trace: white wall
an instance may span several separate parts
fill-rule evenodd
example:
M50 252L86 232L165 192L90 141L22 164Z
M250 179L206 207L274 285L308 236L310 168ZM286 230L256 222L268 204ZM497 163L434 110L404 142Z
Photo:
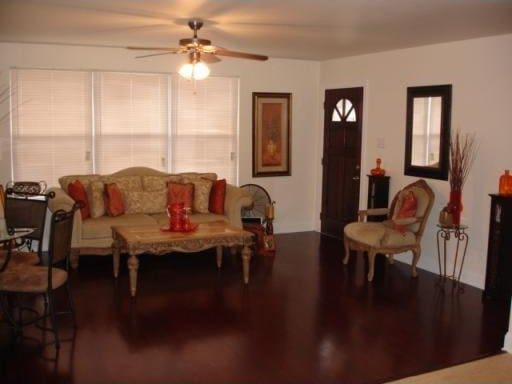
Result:
M479 288L484 285L489 215L489 193L497 191L498 178L505 168L512 168L512 161L508 151L512 140L512 131L508 112L512 103L512 35L493 37L393 51L328 61L322 63L294 60L272 59L267 62L257 62L227 58L211 66L212 75L240 77L240 184L257 183L268 189L273 199L277 201L276 232L286 232L319 229L322 177L320 161L322 151L323 119L322 102L325 89L355 86L365 86L362 168L364 174L374 167L376 157L383 158L383 166L391 177L391 194L416 178L403 176L406 90L407 86L453 83L452 127L477 133L480 146L478 158L463 192L463 221L470 226L470 243L462 280ZM133 52L122 49L69 46L0 43L0 84L5 83L8 69L12 67L78 69L160 72L174 72L184 58L171 55L135 60ZM292 92L292 177L252 178L252 92ZM447 181L429 180L436 194L436 200L424 238L420 267L436 272L437 268L435 233L438 212L446 204L449 190ZM9 142L9 127L4 124L0 129L0 182L4 183L10 179ZM360 207L365 207L367 182L362 176ZM377 149L377 138L384 138L385 148ZM402 259L410 263L411 255L403 255Z
M276 202L276 219L274 229L278 232L312 230L314 225L315 193L316 165L309 155L308 147L316 150L318 137L316 127L318 120L318 101L319 63L308 61L273 59L263 62L225 58L222 62L211 65L212 76L232 76L240 78L240 161L239 184L254 183L264 186ZM13 67L28 68L73 69L90 69L124 71L159 72L175 72L185 57L181 55L169 55L135 60L136 53L123 49L74 46L0 43L0 84L8 84L8 69ZM252 178L252 92L292 92L292 177L278 177ZM3 124L0 128L0 183L10 180L9 133L9 124ZM9 108L5 105L0 105L0 115Z
M391 197L401 187L411 182L416 178L403 175L405 136L406 88L412 86L443 84L453 84L452 109L452 129L460 127L463 132L475 132L480 146L476 162L463 191L463 203L462 222L469 225L470 242L462 276L462 280L472 285L483 288L485 275L490 202L489 193L496 193L498 189L498 179L503 170L512 168L511 146L512 142L512 128L510 114L512 103L512 35L507 35L372 54L323 62L321 66L320 87L321 101L325 89L360 85L365 86L365 103L362 164L363 174L375 166L376 157L382 158L383 166L391 177ZM428 180L436 195L436 199L422 244L423 251L419 266L437 273L436 226L439 211L447 202L450 188L447 181ZM360 207L365 208L367 195L367 178L362 176ZM318 165L316 173L318 186L316 192L317 211L320 211L321 173ZM385 149L376 148L379 137L385 140ZM411 255L407 254L398 258L404 261L411 262ZM318 127L322 127L320 115ZM320 228L318 220L315 228Z

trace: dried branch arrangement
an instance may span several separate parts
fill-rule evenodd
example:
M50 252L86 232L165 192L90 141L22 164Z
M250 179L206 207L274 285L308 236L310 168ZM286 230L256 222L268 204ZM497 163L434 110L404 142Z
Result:
M450 186L452 191L462 191L462 189L474 162L478 151L474 134L462 134L460 130L456 130L452 138L450 145L450 159L449 178Z

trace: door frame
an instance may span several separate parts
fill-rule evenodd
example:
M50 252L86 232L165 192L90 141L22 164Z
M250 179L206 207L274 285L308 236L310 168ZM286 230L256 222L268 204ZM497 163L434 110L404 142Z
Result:
M361 170L359 200L359 210L363 207L367 199L368 180L364 175L365 170L369 170L369 164L374 164L367 160L368 137L367 133L368 127L368 112L369 80L358 82L332 82L327 85L323 84L320 85L319 110L318 125L320 133L318 137L317 154L318 152L317 179L317 187L315 193L316 208L315 217L316 221L315 226L315 230L321 232L321 225L320 214L322 210L322 197L323 175L323 168L321 163L321 159L323 155L324 137L324 103L326 90L359 87L363 87L363 119L361 137Z

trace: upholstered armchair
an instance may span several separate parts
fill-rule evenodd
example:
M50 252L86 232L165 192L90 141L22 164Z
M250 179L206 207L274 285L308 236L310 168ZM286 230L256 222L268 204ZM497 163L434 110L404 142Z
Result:
M396 194L389 208L371 209L359 211L359 221L346 225L344 229L344 237L345 255L343 261L344 265L348 263L351 250L356 250L358 254L367 251L369 267L367 278L370 283L373 279L376 253L386 254L391 264L395 254L409 251L413 252L412 269L412 276L417 277L416 266L421 254L421 239L435 198L432 190L424 180L420 179L404 188ZM380 222L366 221L369 215L387 215L387 220Z

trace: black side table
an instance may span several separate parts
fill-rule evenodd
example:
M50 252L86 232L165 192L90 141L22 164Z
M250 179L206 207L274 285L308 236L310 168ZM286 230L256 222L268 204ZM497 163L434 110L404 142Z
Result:
M469 227L465 225L451 226L445 226L437 223L438 230L437 235L437 244L440 281L443 283L448 280L452 280L458 288L462 291L464 290L462 285L460 285L460 279L465 259L469 238L468 234L465 232ZM452 238L456 241L455 248L455 252L453 255L453 269L450 275L447 271L447 244ZM441 242L443 250L441 254Z

